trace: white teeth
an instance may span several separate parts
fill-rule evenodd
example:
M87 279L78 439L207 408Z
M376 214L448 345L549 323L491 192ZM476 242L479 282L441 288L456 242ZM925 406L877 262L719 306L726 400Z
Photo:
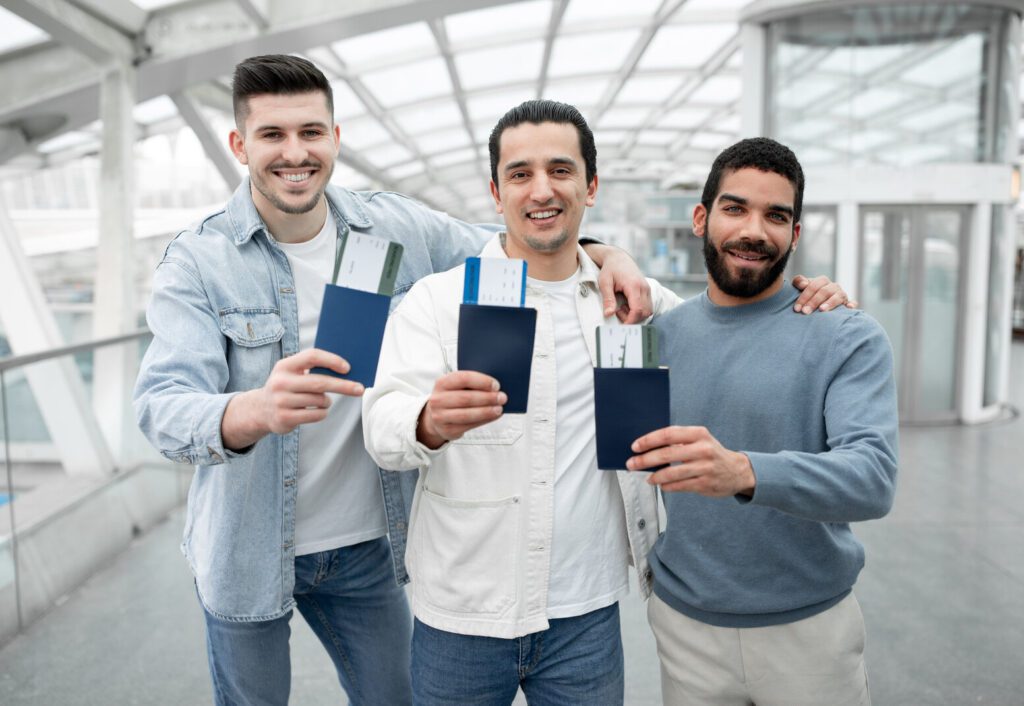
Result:
M555 216L559 212L556 210L551 210L553 211L536 212L528 215L529 218L534 219L543 219Z
M285 179L292 182L298 182L303 181L309 178L312 172L304 172L306 173L294 174L282 174L281 176Z

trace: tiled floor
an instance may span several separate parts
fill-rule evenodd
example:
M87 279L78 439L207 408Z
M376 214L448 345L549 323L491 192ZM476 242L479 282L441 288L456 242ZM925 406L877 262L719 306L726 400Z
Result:
M856 590L868 625L869 670L875 706L1024 705L1024 443L1024 418L975 427L903 428L901 435L901 478L896 506L888 518L856 527L867 548L868 563ZM180 511L148 534L53 611L0 651L0 702L8 706L39 705L201 704L210 702L201 619L185 564L177 549L182 517ZM656 654L636 592L623 605L628 705L660 704ZM299 616L293 619L293 703L304 705L345 703L330 663ZM1024 343L1014 345L1013 401L1024 409Z

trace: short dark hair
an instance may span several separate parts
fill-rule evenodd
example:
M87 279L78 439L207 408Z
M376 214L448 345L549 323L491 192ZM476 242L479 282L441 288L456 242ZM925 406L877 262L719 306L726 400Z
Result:
M333 93L329 82L323 73L311 62L301 57L277 54L251 57L239 63L235 68L232 84L232 96L235 121L239 130L243 129L245 120L248 115L248 99L253 96L264 94L287 95L314 92L322 92L325 96L328 112L333 116Z
M504 131L524 123L539 124L547 122L574 125L578 133L580 150L584 160L586 181L589 184L597 174L595 141L593 133L579 110L571 105L551 100L536 99L526 101L508 111L505 115L501 117L491 132L488 143L490 160L491 177L497 188L498 182L497 172L500 155L500 138Z
M793 219L794 223L799 222L802 210L802 202L805 182L802 168L794 153L786 146L772 139L764 137L757 137L742 140L725 149L714 161L702 192L701 203L709 213L718 194L723 175L745 168L752 168L781 175L793 185L794 190Z

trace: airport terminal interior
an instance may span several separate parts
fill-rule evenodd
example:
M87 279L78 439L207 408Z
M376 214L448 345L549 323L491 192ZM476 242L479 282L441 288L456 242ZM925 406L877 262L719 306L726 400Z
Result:
M885 518L854 524L868 557L855 589L868 627L866 656L873 703L882 706L1024 705L1024 419L1024 203L1021 199L1024 0L212 0L0 0L0 704L211 704L203 617L180 545L192 467L161 458L139 432L130 396L150 335L144 318L154 270L174 234L222 206L248 175L227 147L232 126L231 74L238 61L258 54L291 53L315 62L331 82L341 143L331 182L349 189L395 191L470 223L500 223L489 188L488 136L499 117L522 100L548 98L576 105L595 131L600 189L581 231L630 252L642 270L686 298L701 295L708 277L691 219L712 160L741 137L768 135L793 148L807 175L801 238L786 274L826 275L882 325L893 347L900 422L899 478L895 506ZM622 605L627 706L662 704L655 644L635 581ZM347 703L330 661L299 615L292 618L292 704Z

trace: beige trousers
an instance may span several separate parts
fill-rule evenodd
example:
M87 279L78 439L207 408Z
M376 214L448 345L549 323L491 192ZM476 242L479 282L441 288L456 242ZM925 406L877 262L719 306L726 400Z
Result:
M852 593L836 605L821 613L790 624L752 628L723 628L696 621L678 612L652 594L648 607L648 618L656 639L660 662L663 703L669 706L871 706L864 660L865 628L859 605Z

